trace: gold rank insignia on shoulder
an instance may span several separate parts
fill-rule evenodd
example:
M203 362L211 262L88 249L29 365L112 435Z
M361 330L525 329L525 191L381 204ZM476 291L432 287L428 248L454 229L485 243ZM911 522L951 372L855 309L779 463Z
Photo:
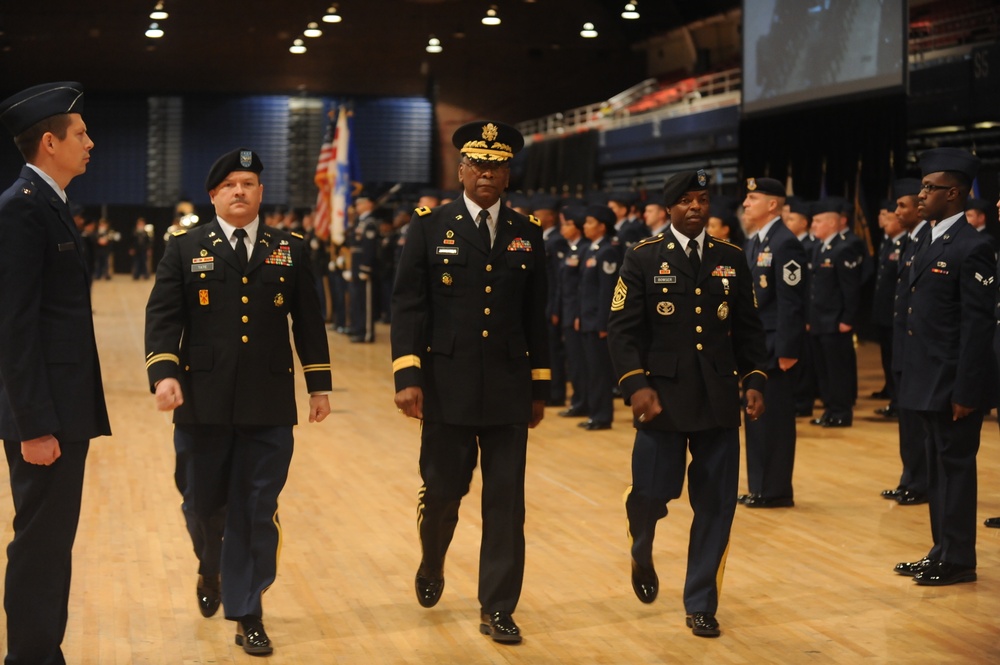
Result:
M432 211L431 207L423 206L415 209L416 214L421 217L430 214Z
M26 195L30 195L32 194L32 190L30 188L24 187L26 188L22 188L22 193Z
M297 232L291 232L291 235L295 237L300 239L304 239L304 236L301 234Z
M533 215L529 215L528 217L529 221L530 222L535 225L540 227L541 223L539 219Z
M187 233L187 229L181 229L172 232L172 236L176 237L179 236L183 235Z

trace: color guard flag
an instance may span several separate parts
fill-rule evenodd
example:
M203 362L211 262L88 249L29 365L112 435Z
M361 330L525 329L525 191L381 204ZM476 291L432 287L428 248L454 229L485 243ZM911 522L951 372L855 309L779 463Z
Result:
M358 180L358 164L354 154L349 114L346 107L342 105L339 109L335 126L332 121L326 135L330 140L325 137L317 167L315 179L319 190L316 209L316 227L318 236L328 228L331 241L338 245L343 245L347 223L347 210L351 203L350 194L352 187L352 180Z

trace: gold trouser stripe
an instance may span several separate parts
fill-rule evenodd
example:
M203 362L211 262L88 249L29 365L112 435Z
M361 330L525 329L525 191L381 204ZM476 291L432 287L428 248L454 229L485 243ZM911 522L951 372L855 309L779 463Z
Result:
M324 371L331 370L331 364L312 364L308 365L303 365L303 372L320 371Z
M551 369L545 368L540 368L536 369L532 369L531 374L531 380L551 380Z
M275 526L277 532L278 538L277 546L275 554L275 579L276 579L283 539L282 535L282 531L278 517L278 510L277 505L275 511L272 517L272 522ZM273 583L270 584L261 591L261 597L268 591Z
M729 540L727 544L719 565L716 576L716 595L717 599L721 597L721 593L726 562L727 562L729 546Z
M179 365L179 358L176 354L161 353L152 356L146 361L145 368L148 369L152 365L158 362L166 361L170 361L178 365Z
M763 376L766 380L768 378L766 373L762 371L758 370L754 370L743 377L743 380L745 380L750 376L753 374L759 374Z
M628 372L621 377L618 382L619 385L626 379L631 376L639 374L644 374L644 370L640 369L632 370L632 371Z
M393 371L394 373L404 369L412 367L421 368L421 361L419 356L415 355L406 355L395 359L393 362Z

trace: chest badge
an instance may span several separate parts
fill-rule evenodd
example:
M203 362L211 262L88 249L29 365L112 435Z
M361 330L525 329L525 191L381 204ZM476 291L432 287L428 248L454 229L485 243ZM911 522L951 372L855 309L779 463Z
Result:
M675 306L672 302L660 301L656 307L657 313L663 316L668 316L672 315L675 311Z
M276 307L280 307L285 303L283 294L279 293L275 296L274 300L274 304Z
M767 276L765 274L761 274L759 279L759 283L761 288L767 288L768 284L767 280Z
M450 286L453 284L453 280L452 276L448 273L444 273L441 278L441 282L446 286Z
M208 289L200 289L199 292L199 305L204 306L209 306L209 293Z
M202 249L199 254L200 254L201 257L205 257L209 254L208 253L206 249Z
M729 307L727 302L722 302L719 306L717 310L717 315L720 320L726 320L729 315Z

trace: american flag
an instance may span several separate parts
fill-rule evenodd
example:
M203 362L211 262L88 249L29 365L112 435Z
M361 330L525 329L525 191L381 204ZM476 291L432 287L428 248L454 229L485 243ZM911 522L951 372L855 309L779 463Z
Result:
M350 131L346 107L340 106L335 124L332 111L329 124L321 148L314 179L319 190L315 210L315 228L318 236L325 239L329 236L335 244L343 244L347 218L351 180Z

